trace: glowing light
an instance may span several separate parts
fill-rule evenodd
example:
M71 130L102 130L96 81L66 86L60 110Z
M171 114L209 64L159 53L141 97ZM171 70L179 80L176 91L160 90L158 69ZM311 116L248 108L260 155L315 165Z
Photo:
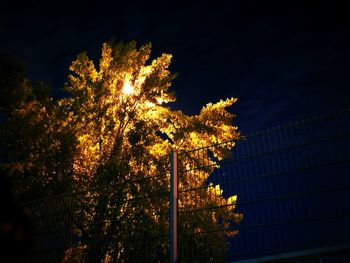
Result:
M148 102L145 102L146 106L150 108L154 107L156 105L154 103L150 102L146 101Z
M129 81L125 81L124 84L123 88L122 90L123 94L128 95L130 95L135 92L135 88L133 87Z
M160 97L156 98L156 99L159 105L160 105L165 101L161 98Z

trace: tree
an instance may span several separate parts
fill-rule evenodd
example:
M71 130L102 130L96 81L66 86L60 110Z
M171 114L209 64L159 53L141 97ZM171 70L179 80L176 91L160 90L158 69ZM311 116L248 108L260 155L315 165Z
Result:
M202 185L214 169L217 161L226 157L239 135L236 127L231 124L234 115L225 110L237 100L232 98L213 104L209 103L196 116L188 116L179 111L173 111L164 104L175 101L175 94L169 91L174 75L168 70L172 56L165 53L148 64L152 45L146 44L137 49L135 41L128 43L104 43L102 49L102 54L97 67L93 61L89 59L86 53L82 53L71 63L69 79L64 88L71 95L58 101L34 99L20 104L7 125L19 126L17 118L22 122L32 124L25 128L35 133L34 140L25 141L27 151L9 165L12 170L19 166L16 170L20 175L26 171L36 175L36 181L44 183L44 188L48 188L48 182L57 182L79 196L79 204L75 212L76 222L73 227L76 234L82 239L66 251L65 260L70 261L73 254L79 254L82 260L92 262L133 262L135 258L146 257L148 262L160 262L167 261L168 248L166 240L161 240L162 233L168 233L168 222L164 214L168 209L169 201L166 194L169 189L168 160L171 151L183 152L208 145L217 144L217 146L207 151L204 160L209 166L199 168L195 176L184 175L180 182L182 186ZM219 226L218 220L227 225L230 219L237 222L241 219L240 215L233 213L235 197L224 200L219 186L209 186L206 190L183 195L180 208L197 206L204 207L225 202L230 205L218 211L198 217L184 216L181 223L182 229L191 236L195 247L204 251L210 247L215 251L221 251L225 244L224 233L216 231L204 241L193 237L194 232L204 232L208 227L215 228ZM186 158L195 163L201 162L196 155L188 153ZM159 237L153 242L142 242L143 237ZM185 168L187 163L179 163ZM50 194L58 192L50 190ZM141 250L141 246L149 246Z
M67 186L62 183L66 180L65 176L69 176L71 155L69 151L74 145L69 134L70 130L66 129L62 123L64 117L60 112L56 102L49 96L50 92L50 87L41 82L31 83L25 76L23 66L14 61L11 57L3 55L0 59L0 96L1 100L0 109L2 120L0 124L0 147L3 151L1 158L1 169L3 173L9 175L15 179L16 188L21 200L36 198L49 195L54 195L66 190Z

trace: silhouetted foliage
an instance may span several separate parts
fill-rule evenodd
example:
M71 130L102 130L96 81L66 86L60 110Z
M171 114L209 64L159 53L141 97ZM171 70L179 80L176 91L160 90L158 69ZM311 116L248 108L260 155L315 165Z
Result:
M26 252L30 248L33 236L33 226L28 214L16 203L12 190L12 184L11 179L3 175L0 175L0 245L0 260L9 260L9 262L20 262Z

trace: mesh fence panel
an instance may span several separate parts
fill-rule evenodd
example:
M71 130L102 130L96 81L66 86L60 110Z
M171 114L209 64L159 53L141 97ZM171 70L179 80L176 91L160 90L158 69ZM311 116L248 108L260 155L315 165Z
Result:
M350 242L350 228L349 224L350 208L347 202L350 191L349 168L350 163L350 109L243 136L230 152L230 157L219 161L217 157L227 147L233 146L233 141L179 153L179 262L227 262L298 250ZM148 188L147 195L127 197L111 185L109 189L71 194L29 202L22 205L31 211L35 227L35 237L32 251L25 257L24 262L167 262L169 257L169 174L143 179L139 182L125 182L125 188L136 186ZM153 180L161 180L161 189L152 188L151 185L160 185ZM234 195L239 196L235 202Z
M98 189L37 200L22 205L31 212L35 231L32 249L24 258L23 262L167 262L169 251L168 241L169 225L169 193L168 189L154 187L143 195L130 196L117 192L122 190L112 186L107 189ZM154 186L158 180L168 181L167 175L145 178L140 182L132 181L125 183L135 185L141 184L148 185L151 180ZM128 189L127 185L122 186ZM145 184L145 180L150 181Z

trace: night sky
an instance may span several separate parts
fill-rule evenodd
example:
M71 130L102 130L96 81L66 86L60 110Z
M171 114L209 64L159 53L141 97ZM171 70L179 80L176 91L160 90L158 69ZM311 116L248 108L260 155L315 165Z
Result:
M30 80L42 80L54 87L54 97L64 96L59 90L67 79L69 65L79 52L87 51L89 56L95 60L99 58L102 43L112 38L126 41L135 40L139 45L151 42L153 46L153 57L165 52L173 54L172 71L180 74L174 81L172 89L177 93L177 101L172 107L190 114L198 113L202 105L232 96L239 99L231 110L238 115L235 123L243 133L264 129L292 121L349 107L350 67L349 32L350 20L345 6L329 1L127 1L99 2L85 1L81 4L73 1L30 1L23 3L2 4L0 11L0 53L8 53L24 63Z

